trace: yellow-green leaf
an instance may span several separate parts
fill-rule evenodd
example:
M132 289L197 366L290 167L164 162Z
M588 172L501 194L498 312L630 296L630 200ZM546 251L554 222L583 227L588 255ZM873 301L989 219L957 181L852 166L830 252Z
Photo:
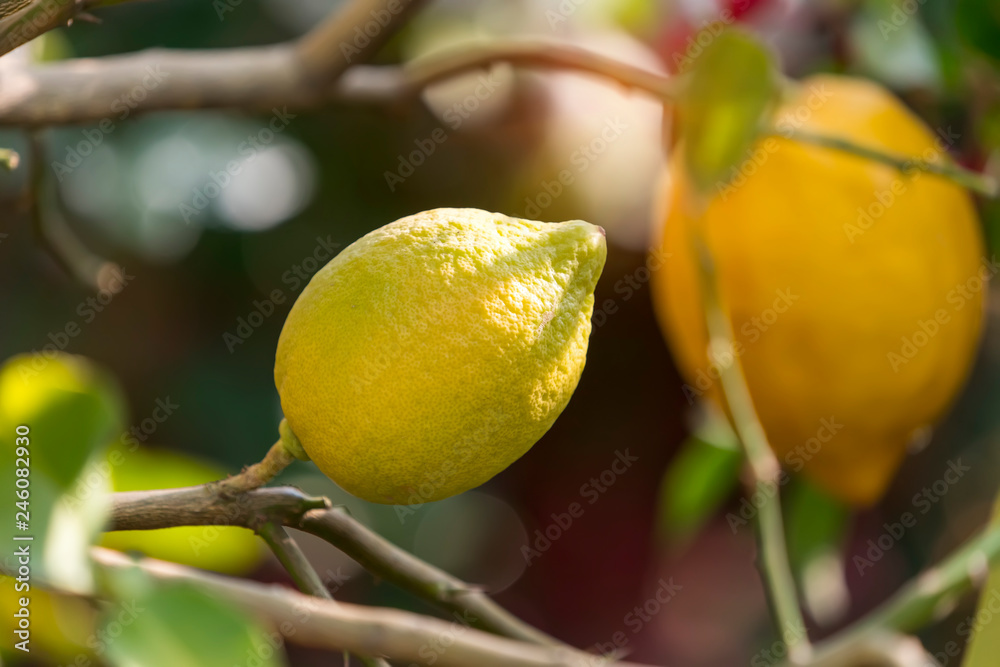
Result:
M686 166L693 183L704 192L714 190L717 184L725 182L732 167L742 159L757 137L763 120L777 98L778 81L769 53L754 37L737 30L726 30L715 39L693 65L688 82L679 102L680 135L685 147Z

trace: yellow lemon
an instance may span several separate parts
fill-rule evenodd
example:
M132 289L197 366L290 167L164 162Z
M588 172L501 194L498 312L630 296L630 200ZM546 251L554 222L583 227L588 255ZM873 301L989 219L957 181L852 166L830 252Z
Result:
M581 221L546 224L473 209L438 209L409 216L371 232L344 250L313 277L290 311L278 343L274 376L286 418L308 455L324 473L353 495L379 503L413 504L445 498L484 483L524 454L549 428L571 398L585 363L595 286L607 256L603 229Z
M997 270L983 248L977 216L969 194L940 176L913 171L903 173L879 163L839 151L772 137L760 139L729 185L720 185L700 214L678 150L673 157L662 216L665 224L658 254L665 268L653 274L654 299L661 324L687 382L684 392L693 400L705 394L719 400L718 367L737 356L743 365L754 403L777 455L790 470L803 472L842 500L862 506L877 501L891 480L913 437L940 417L959 390L969 370L980 335L985 282ZM802 83L799 94L777 112L776 126L846 138L884 152L945 162L949 134L932 132L887 91L869 81L820 75ZM720 294L736 334L733 348L707 354L705 324L690 233L700 224L717 267Z

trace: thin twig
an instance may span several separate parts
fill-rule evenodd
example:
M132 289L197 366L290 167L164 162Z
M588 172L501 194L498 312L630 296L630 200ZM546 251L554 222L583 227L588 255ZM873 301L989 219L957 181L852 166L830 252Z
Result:
M137 567L155 579L188 582L211 594L230 601L274 626L290 641L300 645L330 650L345 650L361 654L382 654L396 660L426 664L430 652L434 657L434 665L441 667L591 667L608 664L603 658L564 646L539 646L486 633L468 626L474 617L471 613L451 620L442 620L393 609L376 608L326 601L282 587L206 573L171 563L149 559L133 560L121 553L94 547L91 552L97 566L109 570L122 571ZM619 667L644 667L633 663L618 662Z
M218 493L225 495L235 495L258 488L265 485L296 460L279 439L269 450L263 459L259 462L246 467L239 473L219 482L214 483Z
M472 617L474 626L518 640L545 645L563 645L558 641L525 623L499 606L482 591L417 558L381 537L338 508L332 508L326 499L309 497L293 487L263 488L237 495L219 494L217 484L175 489L117 493L112 495L112 509L109 530L145 530L188 525L235 525L252 528L267 519L313 534L338 547L374 575L435 604L448 611Z
M1000 193L1000 184L992 177L945 161L935 162L915 157L908 157L896 155L855 143L847 139L799 130L781 130L771 130L771 134L803 143L807 143L845 152L886 164L904 173L920 171L945 177L960 185L989 198L996 198Z
M896 667L930 667L938 664L933 656L927 652L917 637L886 631L877 631L834 653L817 654L808 663L808 667L857 667L861 666ZM793 667L788 663L783 663L787 667Z
M45 145L38 131L29 133L31 154L29 180L32 223L39 242L62 268L79 283L96 292L115 293L124 285L123 268L117 264L95 253L80 239L64 218L59 205L59 200L51 180L47 177Z
M323 599L333 601L333 597L296 542L281 525L272 521L265 521L257 530L257 534L263 539L302 592ZM386 661L379 657L359 656L363 664L373 667L391 667ZM349 659L349 655L345 653L345 665Z
M941 613L952 609L956 602L986 580L990 566L1000 563L1000 524L988 526L937 565L925 571L909 582L883 604L829 640L815 645L817 658L837 654L873 635L884 631L913 632L939 617Z
M665 101L673 100L679 93L684 83L684 78L671 77L626 63L618 59L567 43L548 40L523 39L498 41L453 48L438 54L417 60L405 66L405 84L411 92L422 90L427 86L469 71L488 69L502 62L523 68L540 69L562 69L591 74L613 81L626 88L642 91Z
M343 54L354 47L352 40L330 41L330 36L346 36L344 17L379 3L368 0L359 0L359 4L326 22L299 40L285 45L209 51L154 51L32 66L0 73L0 84L10 79L5 97L0 100L0 126L34 126L95 121L107 119L112 102L126 95L152 71L165 73L171 81L148 91L143 100L131 100L132 113L156 110L208 108L237 108L247 110L266 110L276 106L307 110L331 102L393 102L411 97L425 86L471 70L486 69L500 62L528 68L563 69L592 73L667 102L676 99L685 81L630 65L568 43L545 40L500 41L457 49L400 67L355 65ZM915 169L941 176L991 198L999 196L1000 188L994 178L958 166L893 155L845 139L800 131L776 133L787 138L844 151L906 171ZM399 25L395 19L372 40L380 44ZM359 56L370 56L370 45L358 51Z
M733 355L730 364L720 364L720 379L724 398L736 432L744 448L752 477L746 493L752 495L760 491L764 499L758 507L757 522L759 537L759 563L762 577L769 594L779 633L785 641L792 664L807 664L811 649L797 595L795 581L789 562L779 496L780 465L770 446L753 404L740 361ZM709 337L708 353L716 349L732 350L734 338L731 323L722 308L714 263L701 232L692 239L699 262L701 288Z
M271 521L266 521L257 529L257 533L265 542L278 559L281 564L289 573L298 588L303 592L324 599L333 600L333 597L294 539L289 535L282 525Z
M326 21L299 40L296 50L307 77L314 86L331 83L352 64L368 62L411 16L425 4L427 0L357 0L349 3L330 20ZM373 37L369 32L371 27L376 31Z

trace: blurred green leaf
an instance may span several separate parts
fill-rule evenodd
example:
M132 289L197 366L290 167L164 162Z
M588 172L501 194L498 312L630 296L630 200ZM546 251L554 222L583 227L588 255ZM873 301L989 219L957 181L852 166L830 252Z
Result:
M191 585L174 583L156 586L144 590L133 581L119 588L119 604L109 607L102 619L103 636L117 638L108 643L106 656L109 664L118 667L216 667L220 665L254 664L260 667L275 667L286 664L279 633L269 630L234 605L215 598Z
M796 477L787 492L785 504L789 554L791 563L794 570L800 571L809 560L818 554L831 548L838 549L842 541L850 513L845 505L802 477Z
M721 416L713 416L705 419L684 443L665 474L660 491L660 525L665 537L675 542L684 542L693 536L730 495L738 484L743 457L735 435Z
M95 450L106 445L123 431L125 410L121 391L110 376L83 357L61 354L51 357L35 354L17 356L7 361L0 370L0 424L13 436L14 427L25 425L31 429L31 473L42 472L64 490L69 489Z
M754 37L736 30L727 30L718 36L695 62L690 74L690 80L678 105L681 137L684 143L688 171L696 187L707 192L718 184L727 182L730 169L743 159L755 141L763 119L777 99L778 81L769 53Z
M120 391L110 376L82 357L60 354L45 356L36 354L13 357L0 368L0 437L6 444L0 451L0 474L11 491L11 501L0 507L0 538L29 537L32 573L65 590L83 594L91 591L93 582L87 557L88 548L96 538L106 515L110 477L100 466L107 443L122 430L124 410ZM17 470L27 470L27 475L18 475Z
M956 26L960 36L967 45L1000 62L1000 5L994 0L959 0L955 9L955 16Z

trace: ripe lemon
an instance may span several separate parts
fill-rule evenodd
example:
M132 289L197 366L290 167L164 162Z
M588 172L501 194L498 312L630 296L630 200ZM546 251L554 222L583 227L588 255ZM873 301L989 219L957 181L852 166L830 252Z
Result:
M741 359L757 411L779 459L791 470L803 472L840 499L862 506L879 500L915 435L938 419L958 392L969 370L980 335L985 282L997 269L985 255L974 205L965 190L938 176L912 171L905 174L876 162L839 151L767 136L758 142L729 185L720 185L700 218L691 184L683 172L680 146L673 157L660 219L666 221L658 251L666 266L653 276L654 300L661 325L687 382L685 392L692 400L703 394L719 400L718 365L735 356ZM884 152L945 162L948 132L934 133L888 92L869 81L820 75L803 82L796 98L784 104L775 118L775 126L842 137ZM735 330L734 346L709 359L697 271L690 238L694 225L701 224L718 273L720 295Z
M603 229L581 221L545 224L472 209L438 209L410 216L375 230L345 249L314 276L290 310L278 343L274 377L286 418L307 453L323 472L352 494L379 503L414 504L445 498L484 483L525 453L549 428L571 398L584 366L594 300L593 291L607 256Z

